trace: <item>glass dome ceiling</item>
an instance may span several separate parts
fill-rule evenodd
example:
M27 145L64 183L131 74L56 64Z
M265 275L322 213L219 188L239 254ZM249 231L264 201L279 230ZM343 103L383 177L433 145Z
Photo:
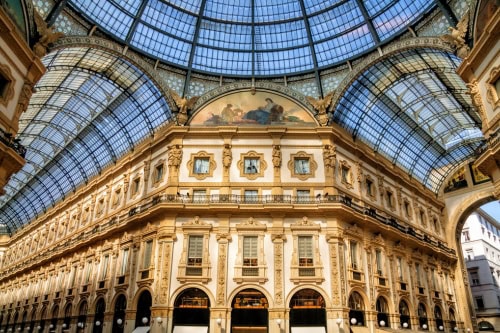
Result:
M221 75L256 76L285 75L316 70L329 67L357 57L387 42L404 31L435 6L435 1L417 0L346 0L342 1L314 0L141 0L69 0L70 5L114 38L156 59L178 66L196 71Z

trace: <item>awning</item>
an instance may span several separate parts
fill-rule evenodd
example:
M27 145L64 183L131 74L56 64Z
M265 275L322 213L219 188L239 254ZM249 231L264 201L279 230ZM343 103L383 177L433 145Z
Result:
M207 333L208 331L208 326L174 326L173 333Z
M311 327L307 326L309 327L291 327L291 333L326 333L326 331L325 327L322 326L318 327Z
M150 330L150 326L139 326L135 328L132 332L133 333L148 333Z

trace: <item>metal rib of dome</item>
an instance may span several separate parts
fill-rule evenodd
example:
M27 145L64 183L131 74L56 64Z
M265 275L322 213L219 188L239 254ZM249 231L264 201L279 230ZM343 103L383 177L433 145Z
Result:
M137 143L148 136L152 136L158 127L168 122L171 117L171 112L162 94L146 75L124 59L97 49L81 48L69 48L50 54L42 60L48 71L37 84L37 92L33 95L28 109L20 119L19 139L27 149L25 166L17 173L13 175L5 188L6 194L0 198L0 224L5 224L13 231L29 222L95 176L127 152L132 150Z
M422 0L345 0L341 1L311 0L201 0L197 1L179 0L154 0L132 1L104 0L68 0L74 8L116 39L152 57L171 64L192 70L220 75L257 76L287 75L330 67L361 55L394 38L435 6L435 2Z
M436 193L449 172L474 154L474 150L481 144L484 138L479 125L480 121L478 113L471 107L471 101L464 83L454 71L461 59L442 51L423 49L412 49L400 53L373 65L352 83L342 97L334 110L333 121L348 130L354 138L364 142Z

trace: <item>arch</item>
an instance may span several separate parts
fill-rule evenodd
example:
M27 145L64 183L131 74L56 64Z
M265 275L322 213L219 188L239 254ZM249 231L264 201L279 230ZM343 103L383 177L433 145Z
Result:
M420 328L424 330L428 330L429 329L428 316L427 306L425 303L421 302L419 302L417 308L417 314Z
M238 293L239 293L244 290L249 289L254 289L262 293L266 297L268 304L269 308L273 308L274 306L273 301L272 303L273 298L272 298L270 293L264 288L263 288L259 285L258 285L250 283L249 284L245 284L245 286L238 286L240 287L234 289L229 295L228 293L228 300L232 301L227 303L232 305L232 302Z
M94 306L94 318L92 326L92 333L102 333L104 320L104 316L106 309L106 307L105 298L102 296L98 298L97 299Z
M197 325L209 327L210 317L210 308L211 304L209 297L205 291L197 287L192 288L185 288L174 298L173 326Z
M310 288L301 288L295 292L288 303L290 308L289 317L290 327L302 326L317 327L327 327L325 298L322 294L315 290Z
M389 314L390 312L389 303L386 297L384 296L378 296L376 302L377 320L377 324L381 326L382 327L390 327L390 318Z
M348 307L350 308L349 315L349 322L353 325L366 326L365 315L365 299L360 292L356 290L352 290L349 295L348 302Z
M136 310L135 327L142 326L146 326L151 325L151 315L152 297L151 293L148 289L144 289L138 295L136 303L135 301L136 306Z
M439 331L443 331L444 329L444 320L441 307L440 306L436 304L434 307L434 312L433 310L434 316L434 318L436 323L436 327Z
M49 327L49 332L55 332L56 330L57 324L59 317L59 305L57 304L55 304L52 309L51 313L51 317Z
M478 327L480 331L494 331L495 329L495 327L489 322L485 320L483 320L478 323Z
M411 328L411 310L408 304L408 301L404 299L400 299L398 306L398 310L400 315L400 323L401 327L406 328Z
M474 156L474 150L481 145L484 138L480 126L481 121L477 112L473 107L471 98L466 94L468 88L455 71L461 61L448 49L430 45L426 47L405 47L368 63L359 70L349 81L344 90L330 110L333 114L331 120L351 134L354 140L360 140L404 170L408 175L422 183L435 194L439 192L449 171L464 161ZM433 97L414 102L422 93Z
M127 296L123 293L118 293L115 297L113 304L114 313L113 316L112 329L112 333L124 333L125 320L126 320L125 316L125 312L127 308Z
M71 329L71 321L73 313L73 306L71 302L68 302L65 307L64 310L64 317L62 326L63 330L67 330Z
M179 288L173 293L171 298L170 299L171 304L169 305L175 307L175 303L179 296L183 294L187 289L198 289L207 295L209 303L211 304L215 304L215 299L213 295L210 291L205 285L199 284L194 283L189 286L184 286L180 288Z
M290 291L285 300L285 304L290 304L292 297L299 291L303 289L310 289L315 291L321 295L322 296L325 303L325 307L328 308L332 306L331 300L327 297L328 293L327 293L321 288L315 285L305 284L304 285L296 286L292 289Z
M80 302L80 304L78 309L77 326L77 332L81 332L85 329L86 325L88 310L88 303L86 299L85 299Z
M235 295L231 302L231 331L234 333L241 332L245 332L252 328L252 329L259 328L259 330L268 329L269 321L269 300L264 293L257 289L253 288L243 288Z
M457 331L458 330L457 325L455 311L454 309L450 307L450 308L448 311L448 316L450 328L450 331ZM457 330L456 329L457 327Z

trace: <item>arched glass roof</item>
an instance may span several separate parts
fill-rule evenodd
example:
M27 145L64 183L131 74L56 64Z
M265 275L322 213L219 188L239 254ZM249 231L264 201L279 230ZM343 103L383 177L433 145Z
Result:
M375 64L362 73L348 88L333 112L333 121L348 130L354 138L365 142L377 152L384 156L436 193L447 175L462 162L471 157L483 140L478 113L471 107L471 100L464 83L454 70L461 62L457 57L443 51L424 49L413 49L404 51Z
M69 4L110 35L133 48L161 61L192 70L220 75L254 76L287 75L330 67L361 55L392 39L413 24L436 5L434 1L420 0L270 0L146 0L138 1L98 0L69 0Z
M27 148L26 163L20 172L13 175L5 188L6 194L0 198L0 224L4 223L14 230L29 222L95 176L125 153L132 150L139 141L154 134L155 130L171 118L171 112L162 94L149 78L132 64L117 56L98 49L82 48L67 48L50 54L42 60L48 71L36 85L37 92L32 96L28 109L20 118L19 142Z

